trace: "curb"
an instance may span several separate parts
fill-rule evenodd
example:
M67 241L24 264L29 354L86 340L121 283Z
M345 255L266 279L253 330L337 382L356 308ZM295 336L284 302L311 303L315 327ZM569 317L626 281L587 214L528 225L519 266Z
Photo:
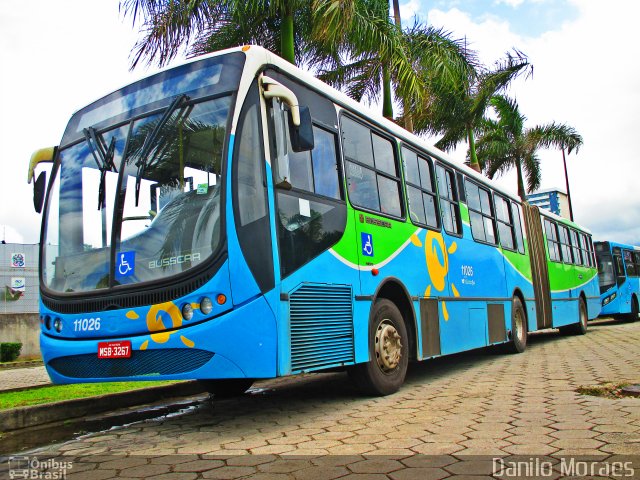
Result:
M33 360L31 361L9 362L0 363L0 370L9 369L13 369L30 368L34 367L43 366L44 364L42 360Z
M25 407L20 407L0 412L0 423L4 432L8 432L64 420L72 419L138 405L149 403L167 398L189 396L205 392L204 388L196 381L188 381L172 385L153 387L130 391L85 398L69 400L41 405Z

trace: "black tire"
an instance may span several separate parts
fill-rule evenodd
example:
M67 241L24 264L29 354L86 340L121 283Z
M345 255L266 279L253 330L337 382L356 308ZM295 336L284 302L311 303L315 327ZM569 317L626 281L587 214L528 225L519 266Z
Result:
M245 393L252 385L254 381L253 379L239 378L241 379L230 379L208 380L200 380L199 383L204 389L218 398L229 398L239 396Z
M632 297L631 306L631 311L629 314L625 315L625 319L630 322L634 322L638 320L638 316L640 312L639 310L640 310L637 297L635 295Z
M358 364L349 369L349 375L358 388L365 394L376 396L388 395L398 391L404 382L408 364L408 337L406 327L402 315L394 303L383 298L374 304L371 316L369 335L369 362Z
M519 297L513 297L512 301L511 316L511 323L510 340L505 345L505 350L509 353L521 353L525 351L527 345L528 333L526 312L522 303Z
M578 322L564 327L560 327L560 332L564 334L571 335L583 335L587 333L588 325L588 317L586 305L583 299L581 297L579 300L579 315Z

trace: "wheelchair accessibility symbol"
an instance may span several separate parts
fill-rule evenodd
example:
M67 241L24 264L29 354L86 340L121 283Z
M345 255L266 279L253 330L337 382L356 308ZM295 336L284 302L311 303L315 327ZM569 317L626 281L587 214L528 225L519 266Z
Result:
M362 255L372 257L374 256L374 251L373 244L372 235L367 233L361 232Z
M135 270L135 251L130 251L128 252L120 252L117 254L116 265L116 276L124 277L133 275Z

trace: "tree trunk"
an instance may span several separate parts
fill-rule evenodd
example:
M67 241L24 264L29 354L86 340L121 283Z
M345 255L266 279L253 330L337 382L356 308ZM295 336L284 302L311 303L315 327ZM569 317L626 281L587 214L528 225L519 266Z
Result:
M393 121L393 110L391 94L391 77L387 66L383 66L383 116L388 119Z
M522 201L526 201L526 191L524 185L522 169L520 160L516 159L517 183L518 181L518 194Z
M280 46L281 50L280 55L286 60L295 65L294 35L294 25L293 12L288 5L283 13L283 16L280 31L281 39Z
M404 127L408 132L413 132L413 120L412 115L410 111L410 106L406 99L403 99L403 105ZM400 11L399 0L392 0L394 19L395 25L401 30L402 28Z
M399 0L394 0L392 1L394 16L395 24L399 27L401 27L401 18L400 13Z
M469 146L470 158L470 167L476 171L476 172L481 173L481 168L479 164L476 152L475 144L475 140L473 132L473 128L467 125L467 134Z

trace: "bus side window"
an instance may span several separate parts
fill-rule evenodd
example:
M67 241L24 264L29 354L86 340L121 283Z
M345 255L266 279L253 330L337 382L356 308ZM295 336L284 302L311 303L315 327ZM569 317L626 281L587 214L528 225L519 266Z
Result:
M560 243L561 245L562 259L564 263L573 264L574 262L569 239L569 233L568 228L562 225L558 225Z
M570 230L570 238L573 255L576 265L582 265L584 264L579 246L577 232L573 230Z
M364 125L345 116L341 117L341 127L343 142L343 147L349 192L349 197L353 205L395 217L403 217L399 172L394 151L394 144L389 140L379 135Z
M264 165L264 147L260 117L259 96L257 85L253 85L250 90L239 121L235 144L235 156L232 174L234 188L233 202L238 239L246 261L262 292L268 291L274 284L273 259L271 248L271 237L268 212L268 201ZM263 240L256 243L255 238Z
M637 276L636 267L633 257L632 251L626 250L624 252L624 259L626 268L627 276L633 276L633 277Z
M407 186L407 193L409 201L409 210L411 219L414 224L427 226L435 229L439 228L435 187L433 179L432 161L427 157L419 156L413 151L403 146L402 149L402 155L405 166L405 178Z
M443 226L446 232L455 235L461 235L462 231L458 199L457 188L453 171L438 164L436 167L437 180Z
M544 221L550 260L554 262L561 262L560 250L560 246L558 240L557 228L554 222L545 219Z
M498 223L498 232L501 246L509 250L516 250L516 244L514 222L509 202L504 198L496 194L495 199L496 218Z
M589 251L589 246L586 235L583 233L579 233L579 243L581 254L583 261L583 265L590 267L592 266L591 263Z
M640 253L636 252L633 253L633 254L635 266L635 270L636 276L640 276Z
M466 192L472 234L475 240L486 243L495 244L497 243L495 228L495 222L490 192L466 178L465 182Z
M618 287L624 283L626 276L622 254L622 250L618 247L614 247L612 251L613 255L615 271L617 279Z
M258 104L252 104L246 111L240 126L237 144L237 168L236 172L237 178L237 206L239 227L245 226L267 215L267 201L264 186L264 177L261 164L262 158L261 132L258 117Z
M519 253L524 254L525 250L524 240L522 227L521 218L519 210L519 206L515 202L511 202L512 211L514 222L516 241L517 239L517 249Z
M589 266L595 269L596 265L596 260L594 246L591 236L586 236L587 242L587 246L589 254Z
M336 148L336 135L317 126L313 126L315 144L313 150L302 152L294 152L289 140L288 148L290 175L290 182L293 188L297 188L320 195L340 200L342 196L340 187Z

